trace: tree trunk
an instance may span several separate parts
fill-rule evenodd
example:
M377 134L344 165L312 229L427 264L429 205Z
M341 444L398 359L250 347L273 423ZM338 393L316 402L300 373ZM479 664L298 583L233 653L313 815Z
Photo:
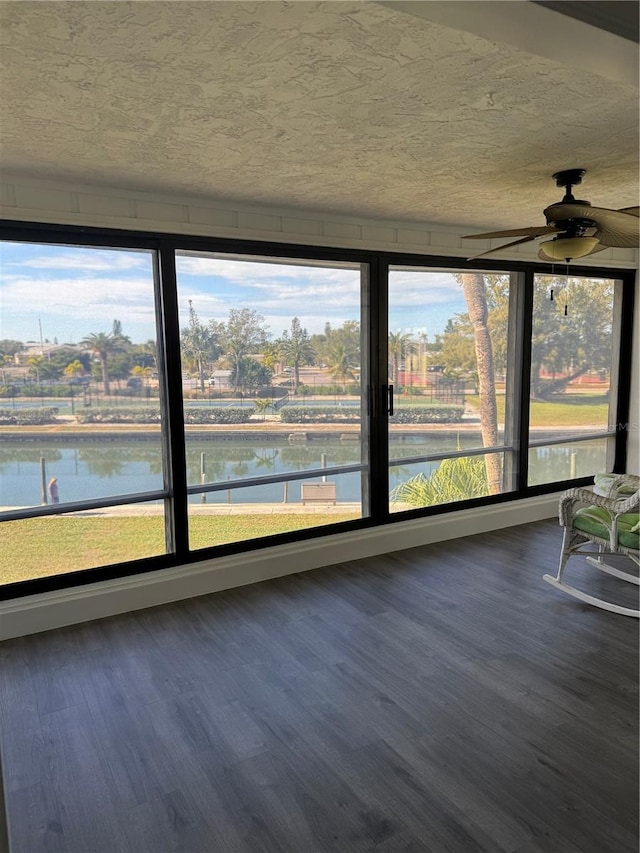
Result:
M198 375L200 390L203 394L205 390L204 377L204 363L202 357L198 357Z
M485 447L498 445L498 426L492 344L488 327L488 310L483 276L479 274L461 274L462 285L470 320L473 326L480 401L480 415L482 440ZM485 455L485 464L490 494L500 494L502 485L502 474L499 454Z
M105 396L110 393L110 388L108 372L107 361L107 356L104 354L100 354L101 367L103 379L103 387Z

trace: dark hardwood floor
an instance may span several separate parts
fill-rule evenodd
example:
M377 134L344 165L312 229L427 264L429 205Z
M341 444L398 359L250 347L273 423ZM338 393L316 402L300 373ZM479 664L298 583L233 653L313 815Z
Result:
M336 566L236 590L7 642L0 648L1 751L11 853L211 853L351 851L457 853L637 853L638 842L638 621L585 606L543 583L542 573L555 570L561 538L557 523L549 521ZM588 568L584 577L594 590L620 583Z

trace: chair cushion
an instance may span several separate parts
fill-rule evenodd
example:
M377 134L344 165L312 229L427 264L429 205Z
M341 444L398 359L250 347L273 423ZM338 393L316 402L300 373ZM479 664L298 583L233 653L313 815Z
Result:
M573 528L605 540L610 539L611 515L607 510L601 507L594 506L579 509L573 519ZM618 543L627 548L638 550L640 538L638 528L640 513L628 513L618 516Z
M627 478L622 475L611 473L603 473L595 475L594 482L597 493L603 495L619 499L626 499L635 493L638 489L638 483L636 478L635 481L631 475ZM613 488L617 480L617 485Z

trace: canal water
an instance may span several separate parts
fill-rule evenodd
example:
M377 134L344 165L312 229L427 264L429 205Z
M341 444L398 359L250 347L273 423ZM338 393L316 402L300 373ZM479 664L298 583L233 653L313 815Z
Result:
M61 502L87 500L163 489L162 456L160 443L154 440L115 439L107 441L58 442L49 438L41 442L0 441L0 506L33 506L41 504L41 458L45 459L46 479L57 477ZM282 441L266 438L216 441L192 438L187 445L187 472L189 485L201 484L201 468L204 454L205 483L232 483L240 479L360 463L360 441L335 437L289 443L283 435ZM453 433L435 435L419 435L391 440L390 457L396 460L406 457L440 453L479 445L479 437ZM549 482L568 477L571 447L541 448L536 461L539 482ZM283 483L277 483L232 491L229 496L226 490L207 494L207 502L279 502L283 500ZM336 486L337 501L358 502L361 498L361 472L330 475ZM438 467L439 461L393 466L390 472L390 488L421 472L429 474ZM583 447L579 450L580 466L586 471L602 469L602 447ZM300 482L294 482L289 487L289 500L300 500ZM201 500L200 493L190 496L193 503Z

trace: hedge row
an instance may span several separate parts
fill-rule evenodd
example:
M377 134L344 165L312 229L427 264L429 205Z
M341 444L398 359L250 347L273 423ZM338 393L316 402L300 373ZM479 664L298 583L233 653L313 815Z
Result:
M184 414L186 424L241 424L247 422L255 411L253 405L245 407L205 408L186 408Z
M25 384L27 385L12 384L10 385L0 385L0 398L29 397L56 397L67 398L83 393L78 388L65 384L47 385Z
M130 424L152 424L160 423L161 417L159 407L138 407L136 408L104 408L86 409L76 412L76 418L78 423L87 424L92 424L96 423L109 424L121 423Z
M358 423L360 419L360 408L356 406L347 406L343 407L337 406L330 407L306 406L296 406L286 405L280 412L280 418L283 423Z
M403 406L395 410L394 414L390 419L390 423L395 424L414 424L437 423L456 423L461 421L464 411L464 405L434 405L432 406Z
M359 384L348 384L346 387L338 384L316 385L309 385L302 383L298 386L297 395L341 396L344 395L359 395L361 390Z
M328 407L305 406L297 407L288 405L280 411L280 419L285 423L356 423L360 421L360 412L359 407L355 406L342 407L338 406ZM403 406L396 411L390 422L396 424L456 423L461 421L464 411L464 405L431 405L429 406Z
M154 424L160 423L161 417L159 407L136 407L138 408L98 409L77 411L76 417L79 423L95 423ZM190 408L185 410L185 424L239 424L247 422L255 410L252 408L229 407L220 409L206 408Z
M45 407L43 408L0 409L0 425L4 426L23 425L43 425L56 423L56 419L59 409L55 407Z

